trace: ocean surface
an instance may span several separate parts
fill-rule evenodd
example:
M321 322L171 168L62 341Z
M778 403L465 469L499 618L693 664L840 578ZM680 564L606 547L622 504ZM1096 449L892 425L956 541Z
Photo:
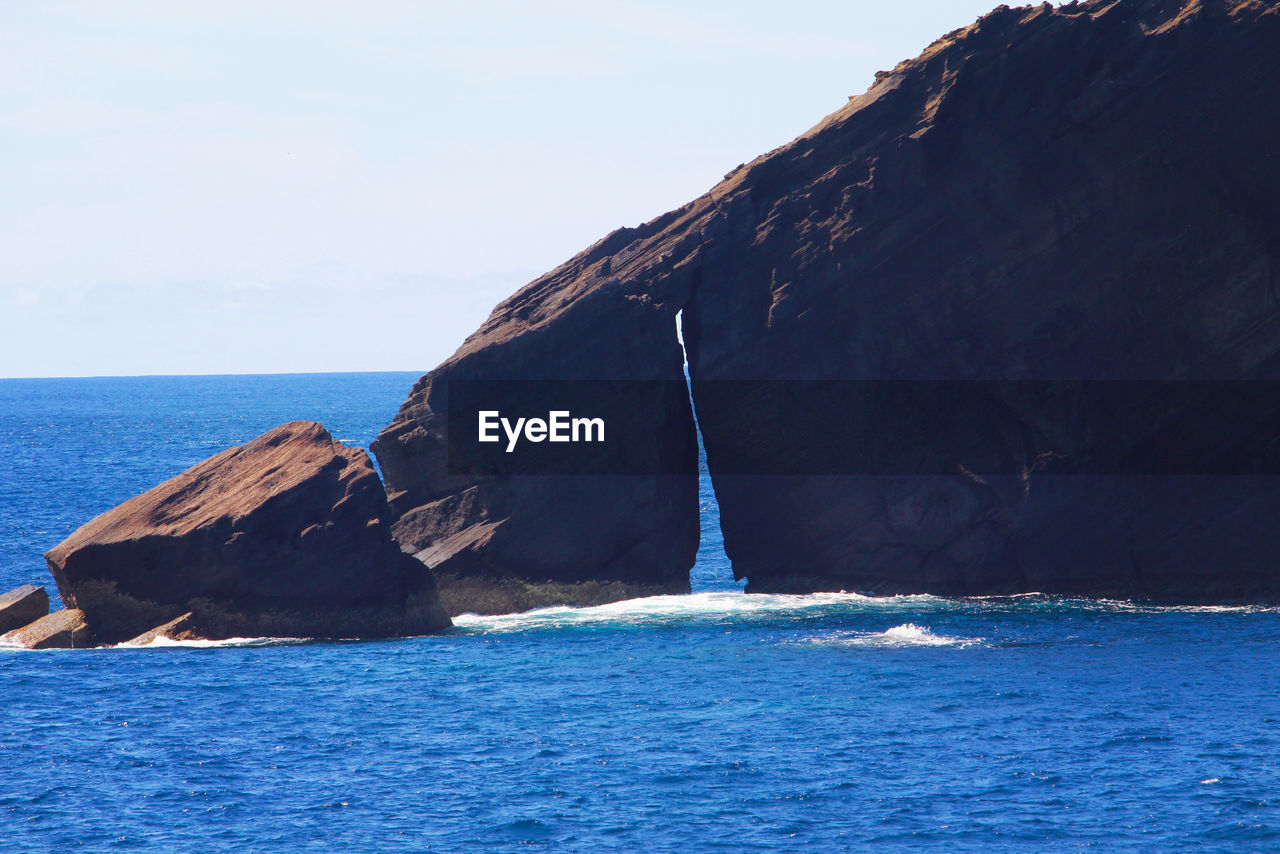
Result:
M73 651L0 651L0 852L752 852L1280 851L1280 611L1267 608L1158 608L1123 602L1050 599L744 595L721 551L713 496L703 476L704 539L691 596L649 598L586 609L559 608L503 617L463 616L446 636L362 643L246 641ZM84 521L229 445L244 441L287 419L319 419L343 442L365 446L393 415L417 375L391 374L0 380L0 591L24 583L52 584L41 555Z

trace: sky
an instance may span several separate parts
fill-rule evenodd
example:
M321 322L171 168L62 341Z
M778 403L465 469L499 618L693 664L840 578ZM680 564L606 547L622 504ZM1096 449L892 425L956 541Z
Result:
M735 166L794 138L872 84L874 72L916 55L935 38L977 19L995 0L733 0L546 0L539 2L345 2L261 0L71 2L0 0L0 377L395 370L427 371L451 354L499 301L617 227L642 223L705 192Z

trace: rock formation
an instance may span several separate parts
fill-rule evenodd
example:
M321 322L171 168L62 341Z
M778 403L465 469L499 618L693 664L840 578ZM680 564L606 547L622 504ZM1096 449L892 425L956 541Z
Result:
M651 229L619 231L499 305L484 326L449 360L418 382L393 422L373 443L396 517L395 536L434 571L448 612L502 613L555 604L589 605L646 595L689 592L689 573L698 547L697 438L683 372L683 354L676 337L675 316L693 284L689 266L670 263L670 252L686 252L697 237L687 237L662 251L620 252ZM446 434L450 382L501 379L509 390L540 381L586 381L567 391L576 406L638 436L656 437L653 469L631 473L613 448L586 460L586 469L572 474L552 465L514 476L501 471L470 473L451 471ZM564 402L553 394L539 403L543 414ZM595 379L626 382L592 384Z
M225 451L87 523L45 555L64 603L85 613L96 640L104 645L126 641L191 611L189 631L202 637L268 636L344 638L417 635L448 626L429 571L398 548L390 533L390 518L381 483L366 453L336 443L320 424L295 421L276 428L246 444Z
M94 640L83 611L75 609L63 609L48 614L21 628L13 630L3 636L2 640L29 649L63 649L84 648L94 646Z
M43 587L34 585L24 585L0 596L0 635L25 626L49 613L49 598Z
M830 419L824 430L801 430L797 419L757 436L743 436L741 403L704 390L723 379L914 381L1022 381L1275 380L1280 364L1280 108L1272 94L1280 63L1280 11L1275 3L1122 1L997 10L880 77L871 89L798 140L741 170L712 193L724 213L726 237L703 250L701 278L685 322L697 408L713 476L736 463L721 451L752 446L838 455L844 446L872 442L891 425ZM1081 426L1101 404L1070 412L1013 405L973 449L1022 461L991 478L967 456L954 455L948 466L862 477L719 477L716 483L728 553L753 590L982 593L1032 590L1197 600L1280 597L1273 557L1279 544L1280 479L1216 476L1214 470L1100 468L1091 460L1173 443L1201 417L1189 396L1175 390L1153 403L1127 399L1110 436L1127 447L1102 447ZM1225 447L1274 436L1275 419L1226 421L1215 436ZM916 438L925 450L948 443L953 426Z
M681 368L671 320L681 308L694 396L734 572L754 590L979 593L1035 590L1193 600L1278 599L1280 482L1272 470L1126 469L1126 453L1195 432L1204 410L1180 395L1123 402L1107 447L1073 413L990 398L994 426L951 454L946 426L908 438L907 447L944 461L887 471L813 470L813 460L871 443L884 428L870 419L836 421L818 396L801 418L785 382L1276 380L1280 369L1280 78L1280 10L1274 0L1094 0L1059 7L1000 8L877 78L872 87L793 142L738 168L696 201L634 229L621 229L505 301L451 359L423 379L374 447L385 472L398 535L441 575L450 610L499 610L588 599L683 588L696 541L693 467L662 477L540 479L523 473L462 474L449 468L447 386L452 380L677 379ZM676 406L618 408L618 415L692 444L690 414ZM1254 445L1274 434L1268 417L1229 421L1218 437L1227 446ZM1013 466L988 473L970 465L998 459ZM758 389L734 396L725 382L758 383ZM766 475L743 461L773 459Z
M193 613L188 612L164 624L148 631L126 642L130 646L146 646L161 638L169 640L196 640L202 638Z

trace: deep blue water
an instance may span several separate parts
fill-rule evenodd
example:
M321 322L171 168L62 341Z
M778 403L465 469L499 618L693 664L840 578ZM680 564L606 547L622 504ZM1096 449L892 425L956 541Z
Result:
M39 652L0 651L0 851L328 852L489 851L1260 852L1280 850L1280 612L1261 608L1148 608L1126 603L1053 600L750 596L738 593L710 522L691 595L501 617L463 617L448 636L385 642L266 644ZM321 419L339 439L364 446L392 416L415 374L0 381L0 589L28 582L51 584L39 555L85 520L215 452L292 418Z

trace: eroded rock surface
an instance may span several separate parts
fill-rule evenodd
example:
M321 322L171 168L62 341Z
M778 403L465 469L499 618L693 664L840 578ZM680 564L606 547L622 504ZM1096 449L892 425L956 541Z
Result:
M381 483L366 453L336 443L320 424L294 421L219 454L87 523L45 556L64 602L85 612L98 643L119 643L191 611L193 631L206 638L269 636L342 638L403 636L427 633L448 625L429 572L400 549L391 536L389 514Z

